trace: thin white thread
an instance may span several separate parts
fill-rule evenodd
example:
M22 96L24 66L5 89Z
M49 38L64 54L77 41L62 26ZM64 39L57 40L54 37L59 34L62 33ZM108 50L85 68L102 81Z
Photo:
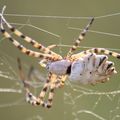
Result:
M67 16L69 17L65 16L52 16L38 15L32 15L18 14L3 14L7 16L20 17L26 17L39 18L46 18L59 19L90 19L92 17L77 17Z
M60 47L68 47L68 48L72 47L72 45L62 44L58 45ZM78 48L82 48L86 49L95 48L95 46L93 47L79 46ZM116 48L105 48L107 49L115 51L120 51L119 47L118 49Z
M27 17L40 18L46 18L59 19L90 19L91 17L92 16L85 17L83 16L84 17L80 16L82 17L77 16L79 17L75 16L52 16L48 15L50 16L40 15L34 15L20 14L3 14L7 16L20 17ZM95 19L97 19L109 17L116 16L120 15L120 12L116 12L118 13L107 14L99 16L96 16Z
M22 93L22 91L20 90L7 88L0 88L0 92L4 93L2 92L13 93Z
M120 37L120 35L118 34L111 33L98 31L90 30L87 31L99 34L107 35L116 37ZM82 30L84 29L72 27L68 27L68 29L78 30Z
M31 24L27 24L19 23L11 23L9 24L19 25L31 27L36 29L40 31L42 31L49 34L59 38L60 36L51 32L48 31L41 28L35 26Z
M106 120L106 119L102 117L97 114L95 114L95 113L88 110L80 110L76 113L79 114L84 113L89 114L99 119L100 120Z

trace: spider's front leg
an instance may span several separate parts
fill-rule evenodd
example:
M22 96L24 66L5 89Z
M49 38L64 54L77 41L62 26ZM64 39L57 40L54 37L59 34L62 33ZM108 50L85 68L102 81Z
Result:
M34 47L38 49L47 54L52 54L57 56L60 57L58 54L50 50L52 48L56 46L54 45L52 45L48 47L46 47L41 44L35 40L28 36L24 34L20 31L14 27L10 24L9 25L9 21L8 23L7 21L4 17L3 15L5 10L6 6L4 6L0 15L1 15L1 19L3 19L0 21L5 23L12 33L13 33L17 36L21 38L25 41L29 43Z
M56 46L54 45L52 45L47 48L45 47L41 44L40 44L31 38L27 36L24 36L23 33L22 33L16 29L11 26L5 19L3 16L3 15L5 8L4 6L1 14L0 12L1 21L0 22L0 26L1 32L4 36L6 38L11 42L12 42L12 44L16 47L23 53L29 56L31 56L35 57L49 60L53 59L56 60L61 59L63 58L59 55L50 50L52 48ZM34 47L39 49L45 53L42 53L30 50L31 49L28 49L22 45L12 37L10 33L6 31L6 30L3 25L3 22L7 23L6 24L10 29L10 30L18 36L23 38L23 39L29 43L31 43Z
M93 48L85 51L87 52L85 53L89 52L99 54L104 54L112 56L118 59L120 59L120 53L119 53L112 51L109 50L104 48Z
M90 21L80 34L78 38L75 42L74 44L70 49L67 55L68 59L72 54L74 50L75 51L79 45L80 43L84 38L89 28L92 24L94 20L94 19L93 17Z
M109 55L114 57L118 59L120 59L120 53L119 53L112 51L109 50L104 48L93 48L86 50L82 52L75 54L74 53L71 57L72 61L79 59L80 57L84 57L86 55L91 53L102 54Z

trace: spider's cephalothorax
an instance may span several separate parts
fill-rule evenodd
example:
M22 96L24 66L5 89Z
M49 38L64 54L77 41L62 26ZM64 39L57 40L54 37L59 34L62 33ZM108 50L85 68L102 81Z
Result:
M42 90L41 91L37 98L31 93L29 89L29 85L26 81L26 79L23 72L21 64L20 59L18 59L18 66L20 74L20 78L23 82L26 93L26 101L33 105L40 105L44 107L49 108L53 105L52 104L54 93L55 88L58 88L63 86L65 81L68 76L71 81L79 82L83 84L91 84L102 83L108 81L109 77L111 77L115 72L116 74L115 68L113 62L109 61L107 55L113 56L114 57L120 59L120 54L117 53L103 48L94 48L86 50L76 54L72 53L76 50L80 43L83 39L94 20L94 18L92 18L88 24L83 30L80 34L78 38L68 52L68 54L64 57L52 51L51 48L55 47L57 45L51 45L47 47L46 47L29 37L23 34L23 33L16 29L7 22L3 15L3 13L5 9L5 7L4 6L1 15L0 13L1 18L0 29L1 27L1 32L4 36L6 38L16 47L23 53L29 56L32 56L37 58L41 60L39 62L42 67L46 67L46 68L48 72L48 76ZM33 50L28 49L22 45L16 40L12 37L10 33L6 31L3 25L3 22L9 28L11 32L25 41L29 43L34 47L40 50L42 52L31 51ZM46 101L44 100L45 96L48 91L49 90L48 96L48 100Z
M71 70L71 65L72 63L68 60L64 59L62 60L61 60L53 62L49 62L47 65L47 70L52 73L59 75L64 75L69 74L69 70Z

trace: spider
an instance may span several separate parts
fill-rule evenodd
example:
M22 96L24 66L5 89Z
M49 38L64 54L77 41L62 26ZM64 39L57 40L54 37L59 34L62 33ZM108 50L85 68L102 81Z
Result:
M24 73L22 69L21 62L19 58L18 61L18 66L20 75L20 79L22 80L26 93L26 98L27 102L33 105L40 105L46 108L51 108L53 100L54 92L56 88L60 88L64 86L65 81L68 76L71 81L79 82L83 84L91 84L93 85L97 83L102 83L107 82L112 75L116 73L115 67L113 62L109 61L107 55L113 56L114 57L120 59L120 54L112 51L110 51L104 48L94 48L83 51L79 53L73 54L73 52L77 49L80 44L80 43L84 38L89 28L92 24L94 20L94 18L93 17L80 34L78 38L75 42L74 44L69 50L66 56L64 57L52 51L51 49L57 45L51 45L47 47L46 47L29 37L25 35L7 22L3 15L5 8L6 7L4 7L0 15L1 15L1 22L0 24L1 32L4 36L6 38L17 48L23 53L29 56L32 56L40 59L40 63L39 63L41 66L46 68L48 72L48 76L44 85L38 97L35 96L30 92L29 87L30 87L26 80ZM11 36L5 29L3 25L4 22L11 32L25 41L29 43L34 47L40 50L42 52L31 51L33 50L28 49L22 45ZM48 91L49 90L48 96L48 100L46 102L45 100L45 96Z

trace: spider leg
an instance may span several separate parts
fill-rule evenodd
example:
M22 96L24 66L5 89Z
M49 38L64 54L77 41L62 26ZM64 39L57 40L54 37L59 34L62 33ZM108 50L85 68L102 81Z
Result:
M39 61L40 66L45 67L46 67L47 60L45 59L43 59Z
M38 97L38 100L37 105L42 105L43 107L47 107L45 101L44 103L44 98L47 92L50 85L51 80L52 76L51 72L50 74L49 72L47 80L42 89Z
M101 53L99 54L104 54L112 56L116 58L120 59L120 54L116 52L108 50L104 48L93 48L85 51L88 52L92 52L97 54Z
M49 61L45 59L43 59L39 61L40 66L42 67L46 67L46 63ZM51 49L58 46L54 44L52 45L51 45L46 48Z
M120 53L119 53L105 49L106 48L91 48L93 49L89 49L79 53L75 54L71 56L72 61L73 61L80 58L81 57L89 53L103 54L109 55L114 57L120 59Z
M28 93L26 90L26 101L31 104L35 106L38 105L40 105L44 107L48 107L44 105L46 104L45 103L44 100L43 100L48 90L49 86L49 82L46 82L48 83L44 83L46 84L44 85L40 95L39 97L35 97L30 91Z
M28 36L25 35L21 32L9 24L4 17L3 14L5 10L6 6L4 6L0 15L1 17L1 26L3 26L2 23L3 20L5 23L11 31L12 32L19 37L20 37L25 40L25 41L29 43L34 47L40 49L43 53L48 54L54 55L56 57L61 59L62 57L58 54L50 50L51 48L56 47L56 45L52 45L47 47L45 47L41 44L34 40ZM0 31L4 32L4 30L2 30Z
M59 55L49 49L49 47L47 48L45 47L41 44L34 40L28 36L25 35L17 29L8 23L6 19L4 18L3 13L5 9L5 7L4 5L1 16L2 19L10 30L12 32L19 37L23 39L27 42L29 43L34 47L38 49L39 49L45 53L50 54L58 55L59 57Z
M56 75L51 73L49 73L48 78L42 90L41 91L39 97L38 95L38 100L40 100L36 103L39 105L39 104L46 108L51 108L52 107L52 103L54 95L54 91L56 87L55 88ZM48 99L46 103L44 100L44 98L46 93L49 87L50 91L49 89Z
M66 79L67 75L63 76L56 76L56 75L52 77L55 77L51 80L53 81L50 86L50 90L47 103L43 105L47 107L47 108L51 108L52 106L53 99L54 95L54 92L56 88L60 88L64 86L64 83Z
M56 88L59 88L63 86L64 82L61 81L65 81L63 79L67 78L64 76L58 76L54 74L53 73L51 80L50 89L48 97L48 99L47 103L44 104L44 106L48 107L46 108L51 108L52 106L53 98L54 96L54 92ZM62 83L62 84L61 85L61 83Z
M31 56L39 58L43 58L49 60L55 60L60 59L56 56L53 56L49 54L45 54L37 52L31 50L26 48L17 41L14 39L12 37L4 28L2 24L2 21L1 23L1 32L4 36L6 38L13 43L14 46L18 48L21 52L29 56Z
M50 89L48 97L48 101L45 103L44 104L45 107L50 108L52 107L53 98L54 96L54 92L56 87L55 86L55 82L52 82L50 85Z
M94 20L94 19L93 17L90 21L80 34L78 38L75 42L73 46L72 45L72 49L71 47L67 55L67 57L71 56L74 50L75 51L76 50L80 43L84 38L86 34L86 32L87 32L89 28L92 24Z
M48 96L48 100L45 104L45 102L41 105L44 107L51 108L52 106L52 105L54 94L55 89L58 88L62 87L64 84L64 82L67 76L58 76L54 74L52 74L50 80L51 78L50 83L50 88ZM41 97L39 98L43 100L44 97L43 97L45 93L44 91L42 92L41 92L39 97Z
M66 78L67 78L67 75L62 75L64 76L59 76L57 77L56 88L60 88L64 86Z

